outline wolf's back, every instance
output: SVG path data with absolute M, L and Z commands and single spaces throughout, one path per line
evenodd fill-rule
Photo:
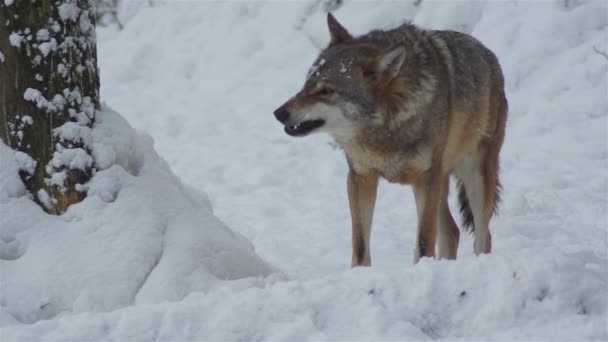
M 480 91 L 490 88 L 495 91 L 502 90 L 504 86 L 504 80 L 498 60 L 494 53 L 475 38 L 467 34 L 455 31 L 445 30 L 423 30 L 414 25 L 406 23 L 396 28 L 384 31 L 380 30 L 372 31 L 358 38 L 362 42 L 368 43 L 386 49 L 401 44 L 407 47 L 409 53 L 417 57 L 413 59 L 414 65 L 405 64 L 402 72 L 411 72 L 406 69 L 415 68 L 421 70 L 433 70 L 444 86 L 446 82 L 455 98 L 478 97 Z

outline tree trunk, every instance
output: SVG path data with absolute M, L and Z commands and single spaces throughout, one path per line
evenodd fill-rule
M 88 144 L 96 110 L 99 110 L 99 82 L 96 52 L 94 0 L 1 0 L 0 5 L 0 138 L 10 147 L 23 153 L 18 160 L 23 160 L 36 167 L 23 167 L 20 175 L 34 199 L 49 213 L 58 214 L 64 213 L 68 206 L 83 199 L 87 195 L 80 185 L 90 179 L 93 171 L 93 163 Z

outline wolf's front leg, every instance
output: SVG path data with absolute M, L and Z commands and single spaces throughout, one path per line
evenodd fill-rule
M 416 246 L 414 259 L 414 263 L 417 263 L 421 257 L 435 257 L 435 246 L 437 231 L 437 224 L 443 184 L 442 173 L 438 170 L 431 169 L 424 174 L 417 182 L 412 184 L 414 192 L 418 218 L 418 222 Z
M 375 173 L 363 174 L 358 174 L 351 169 L 348 176 L 347 185 L 352 224 L 352 267 L 361 266 L 371 266 L 370 247 L 370 235 L 378 183 L 378 177 Z

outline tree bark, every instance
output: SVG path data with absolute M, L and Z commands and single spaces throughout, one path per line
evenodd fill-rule
M 81 185 L 92 177 L 93 163 L 88 144 L 96 110 L 99 110 L 99 81 L 96 52 L 94 0 L 2 0 L 0 4 L 0 138 L 10 147 L 27 155 L 36 162 L 35 168 L 25 168 L 19 173 L 35 201 L 49 213 L 61 214 L 72 204 L 81 201 L 86 195 Z

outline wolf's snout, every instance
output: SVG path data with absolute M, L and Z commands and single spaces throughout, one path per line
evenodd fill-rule
M 284 106 L 282 106 L 280 107 L 274 111 L 274 114 L 277 120 L 284 124 L 288 120 L 289 116 L 289 112 L 287 110 Z

